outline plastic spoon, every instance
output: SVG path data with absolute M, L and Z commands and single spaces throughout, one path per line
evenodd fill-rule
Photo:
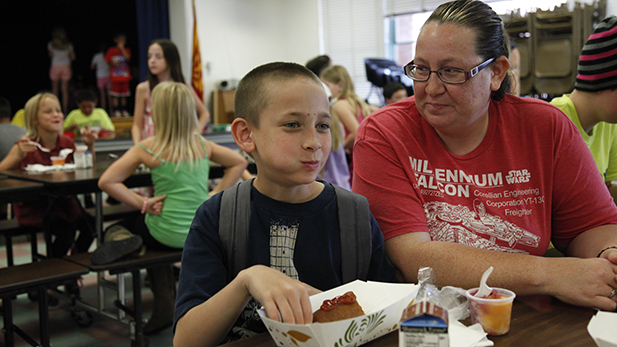
M 68 148 L 66 149 L 64 149 L 60 150 L 59 155 L 60 156 L 64 158 L 65 158 L 74 151 L 74 149 Z
M 483 297 L 487 296 L 491 293 L 492 289 L 486 283 L 488 278 L 492 272 L 493 271 L 493 267 L 491 266 L 486 270 L 482 276 L 479 288 L 475 295 L 473 296 L 478 297 Z
M 50 152 L 50 149 L 46 148 L 42 146 L 37 142 L 31 141 L 31 143 L 32 143 L 36 146 L 42 151 L 48 153 Z

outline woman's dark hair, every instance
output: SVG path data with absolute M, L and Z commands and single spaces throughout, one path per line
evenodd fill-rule
M 501 19 L 492 9 L 490 6 L 479 0 L 456 0 L 439 5 L 426 21 L 425 25 L 430 22 L 447 23 L 456 24 L 473 29 L 476 34 L 475 45 L 475 50 L 477 54 L 485 59 L 496 58 L 503 56 L 509 58 L 510 46 L 510 41 Z M 495 100 L 501 100 L 510 91 L 511 85 L 511 80 L 507 74 L 499 89 L 491 93 L 491 98 Z
M 171 41 L 167 39 L 157 39 L 152 41 L 149 46 L 151 46 L 154 44 L 158 44 L 162 49 L 164 58 L 170 71 L 170 75 L 173 81 L 185 83 L 185 80 L 181 70 L 181 65 L 179 53 L 177 48 L 175 44 Z M 155 75 L 153 75 L 149 70 L 147 79 L 151 90 L 159 83 L 158 77 Z

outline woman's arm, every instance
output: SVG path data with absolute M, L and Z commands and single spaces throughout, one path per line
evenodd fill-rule
M 348 133 L 344 141 L 345 149 L 349 149 L 353 147 L 354 142 L 359 123 L 356 117 L 350 104 L 347 100 L 339 100 L 332 106 L 341 122 L 347 130 Z
M 279 312 L 283 322 L 294 324 L 306 324 L 312 322 L 312 309 L 309 296 L 320 292 L 314 288 L 296 280 L 292 279 L 279 271 L 262 265 L 256 265 L 242 271 L 225 287 L 205 302 L 194 307 L 178 320 L 174 337 L 174 346 L 192 347 L 197 346 L 215 346 L 219 344 L 235 322 L 249 300 L 252 296 L 263 305 L 267 316 L 278 320 Z
M 193 96 L 195 103 L 196 109 L 198 114 L 199 132 L 200 134 L 204 132 L 204 130 L 208 123 L 210 119 L 210 115 L 204 104 L 197 94 L 193 87 L 187 82 L 185 82 L 189 87 Z
M 242 176 L 248 164 L 246 160 L 237 152 L 229 148 L 219 145 L 205 139 L 208 151 L 208 155 L 211 161 L 213 161 L 225 167 L 225 172 L 222 178 L 215 188 L 209 193 L 213 195 L 230 187 L 237 182 Z
M 122 156 L 109 166 L 100 178 L 98 184 L 99 188 L 107 193 L 114 198 L 124 203 L 137 209 L 142 209 L 145 200 L 147 201 L 146 212 L 152 214 L 160 215 L 162 207 L 162 201 L 166 196 L 151 197 L 147 200 L 143 197 L 125 186 L 123 182 L 136 170 L 139 165 L 144 162 L 143 158 L 145 151 L 138 146 L 134 146 Z
M 613 288 L 617 287 L 617 266 L 606 259 L 593 258 L 585 259 L 569 257 L 553 258 L 486 250 L 455 243 L 431 241 L 428 232 L 411 232 L 385 241 L 386 248 L 391 261 L 404 277 L 406 282 L 417 282 L 417 275 L 419 267 L 432 267 L 437 274 L 437 284 L 468 288 L 477 287 L 482 274 L 489 266 L 493 266 L 494 270 L 489 281 L 490 286 L 512 289 L 518 295 L 541 294 L 552 295 L 565 302 L 576 305 L 592 307 L 614 311 L 617 303 L 607 297 Z
M 146 96 L 148 89 L 148 82 L 146 81 L 141 83 L 136 87 L 135 104 L 133 118 L 133 124 L 131 128 L 131 134 L 135 146 L 141 141 L 142 132 L 143 128 L 143 120 L 145 109 L 145 102 Z

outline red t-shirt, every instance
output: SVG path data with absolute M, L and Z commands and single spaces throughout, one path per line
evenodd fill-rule
M 429 232 L 432 240 L 454 242 L 485 249 L 539 255 L 544 254 L 550 241 L 567 244 L 580 233 L 590 228 L 605 224 L 617 224 L 617 209 L 598 171 L 591 155 L 576 128 L 568 118 L 557 108 L 543 101 L 506 95 L 505 99 L 499 102 L 491 101 L 489 109 L 489 125 L 484 139 L 476 149 L 461 157 L 448 151 L 435 131 L 417 111 L 414 97 L 383 108 L 361 123 L 357 134 L 354 155 L 355 172 L 353 190 L 367 197 L 386 239 L 414 231 Z
M 14 203 L 14 211 L 19 224 L 32 226 L 43 227 L 43 221 L 44 213 L 47 207 L 47 199 L 42 199 L 37 201 L 18 203 Z M 56 146 L 47 153 L 37 150 L 29 153 L 24 157 L 20 163 L 20 168 L 23 169 L 29 164 L 53 165 L 50 157 L 59 155 L 60 150 L 66 148 L 75 148 L 74 139 L 60 134 Z M 49 214 L 60 214 L 77 218 L 82 215 L 81 210 L 73 197 L 60 197 L 52 207 Z M 66 161 L 70 163 L 73 161 L 73 154 L 69 154 Z
M 131 80 L 131 76 L 130 69 L 127 58 L 123 54 L 121 50 L 117 47 L 110 47 L 107 51 L 105 56 L 105 60 L 109 63 L 110 67 L 110 82 L 127 82 Z M 131 55 L 130 49 L 125 47 L 124 49 L 127 54 L 129 59 Z

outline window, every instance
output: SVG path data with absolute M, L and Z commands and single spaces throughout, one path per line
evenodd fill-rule
M 385 3 L 385 16 L 384 22 L 386 41 L 385 39 L 386 58 L 395 61 L 398 65 L 403 66 L 412 60 L 415 49 L 415 44 L 421 28 L 432 12 L 441 2 L 429 4 L 430 0 L 413 1 L 415 2 L 403 0 L 383 0 Z M 556 6 L 562 5 L 560 0 L 528 0 L 518 1 L 506 0 L 504 1 L 486 1 L 498 14 L 506 14 L 515 11 L 523 16 L 530 11 L 534 11 L 538 9 L 549 10 Z

